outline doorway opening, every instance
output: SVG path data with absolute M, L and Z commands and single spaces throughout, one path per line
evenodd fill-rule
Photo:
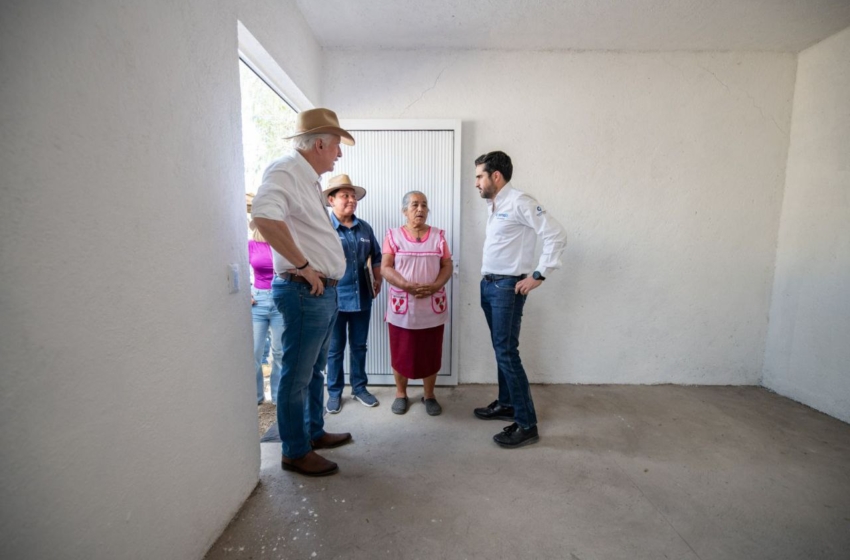
M 239 70 L 240 82 L 245 195 L 247 216 L 246 223 L 250 224 L 250 214 L 253 198 L 262 182 L 263 173 L 267 166 L 285 153 L 288 143 L 285 139 L 294 130 L 298 109 L 310 108 L 312 104 L 263 47 L 241 22 L 237 22 Z M 248 247 L 249 260 L 246 264 L 250 275 L 254 358 L 244 374 L 255 378 L 257 385 L 259 432 L 261 437 L 276 420 L 276 407 L 273 403 L 271 381 L 273 370 L 276 380 L 280 365 L 280 354 L 273 351 L 271 332 L 282 329 L 282 320 L 271 302 L 270 291 L 260 292 L 259 288 L 270 288 L 271 251 L 260 235 L 248 227 L 244 241 Z M 265 261 L 262 273 L 257 274 L 261 261 Z
M 288 143 L 284 138 L 294 130 L 297 112 L 261 76 L 246 60 L 240 57 L 239 65 L 241 98 L 242 135 L 245 181 L 247 221 L 249 225 L 252 201 L 262 181 L 263 172 L 269 163 L 281 157 L 285 152 Z M 254 373 L 258 387 L 258 414 L 260 437 L 275 422 L 276 411 L 271 392 L 273 371 L 277 380 L 280 368 L 280 358 L 278 352 L 272 352 L 272 333 L 282 328 L 282 319 L 271 303 L 266 290 L 268 281 L 266 267 L 271 258 L 271 250 L 258 232 L 249 226 L 246 237 L 249 248 L 249 271 L 252 294 L 251 298 L 254 351 Z

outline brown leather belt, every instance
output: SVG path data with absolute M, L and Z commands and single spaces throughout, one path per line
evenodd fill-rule
M 287 272 L 276 274 L 282 279 L 294 282 L 310 285 L 310 282 L 304 277 Z M 326 278 L 321 278 L 323 285 L 327 287 L 333 287 L 338 286 L 339 280 Z

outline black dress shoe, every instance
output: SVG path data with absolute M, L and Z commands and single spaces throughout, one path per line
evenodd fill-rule
M 501 406 L 496 400 L 486 407 L 474 409 L 474 415 L 480 419 L 491 420 L 514 421 L 514 408 L 510 406 Z
M 509 448 L 514 448 L 535 443 L 539 441 L 538 431 L 536 426 L 525 429 L 521 428 L 516 422 L 503 429 L 501 433 L 494 435 L 493 440 L 502 447 Z

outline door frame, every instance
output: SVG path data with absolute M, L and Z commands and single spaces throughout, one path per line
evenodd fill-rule
M 451 367 L 449 376 L 437 376 L 437 386 L 454 386 L 458 384 L 459 350 L 459 330 L 456 326 L 459 319 L 460 306 L 458 302 L 460 293 L 459 272 L 459 264 L 461 256 L 461 244 L 460 240 L 461 226 L 461 173 L 462 121 L 458 119 L 340 119 L 340 125 L 343 129 L 354 132 L 359 131 L 405 131 L 428 130 L 453 131 L 453 185 L 452 238 L 451 249 L 453 261 L 452 286 L 452 294 L 450 310 L 452 326 L 451 331 Z M 421 385 L 421 380 L 411 380 L 410 385 Z M 346 383 L 350 382 L 346 374 Z

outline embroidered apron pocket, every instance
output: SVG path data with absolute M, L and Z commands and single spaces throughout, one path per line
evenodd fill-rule
M 408 310 L 408 300 L 409 294 L 406 292 L 390 286 L 390 309 L 392 313 L 400 315 L 406 314 Z
M 447 308 L 447 298 L 444 286 L 437 292 L 431 295 L 431 303 L 432 309 L 435 313 L 440 314 L 445 312 Z

